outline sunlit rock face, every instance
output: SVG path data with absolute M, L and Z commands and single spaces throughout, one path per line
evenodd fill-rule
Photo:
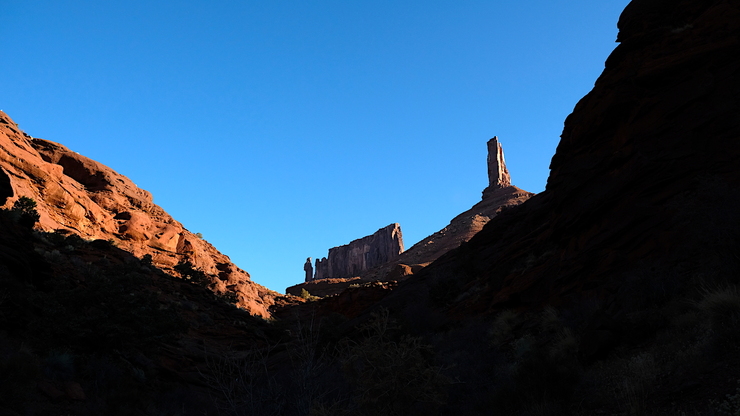
M 248 273 L 234 265 L 227 256 L 221 253 L 209 243 L 186 229 L 153 201 L 150 193 L 138 187 L 128 178 L 100 163 L 74 152 L 60 144 L 30 136 L 20 130 L 7 114 L 0 112 L 0 166 L 5 172 L 9 182 L 8 197 L 3 207 L 8 209 L 21 195 L 35 199 L 40 217 L 37 228 L 44 231 L 58 231 L 78 234 L 81 238 L 111 240 L 119 247 L 139 257 L 150 255 L 155 266 L 176 274 L 172 268 L 179 263 L 187 262 L 210 277 L 213 290 L 219 293 L 230 291 L 238 293 L 239 305 L 253 313 L 269 317 L 268 309 L 278 294 L 252 282 Z
M 487 162 L 488 166 L 489 188 L 496 189 L 511 186 L 511 178 L 505 163 L 503 149 L 496 136 L 487 142 L 488 154 Z
M 339 278 L 358 276 L 372 268 L 394 260 L 404 251 L 403 240 L 400 225 L 395 223 L 382 228 L 371 235 L 353 241 L 346 245 L 330 248 L 328 257 L 316 260 L 314 279 Z

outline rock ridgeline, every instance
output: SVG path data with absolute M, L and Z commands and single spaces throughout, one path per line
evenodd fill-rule
M 460 296 L 454 305 L 445 306 L 459 314 L 466 310 L 480 317 L 481 311 L 522 310 L 550 305 L 599 305 L 612 316 L 630 316 L 637 307 L 651 309 L 659 297 L 663 302 L 691 287 L 706 286 L 706 279 L 737 276 L 740 266 L 734 253 L 740 252 L 740 217 L 736 208 L 740 201 L 740 58 L 740 6 L 739 2 L 683 0 L 669 1 L 633 0 L 619 17 L 618 45 L 605 62 L 605 68 L 590 92 L 580 100 L 565 121 L 562 136 L 551 162 L 546 190 L 524 204 L 499 216 L 461 248 L 449 253 L 419 274 L 417 279 L 394 293 L 416 309 L 421 302 L 419 284 L 446 288 L 448 299 Z M 594 331 L 602 338 L 627 337 L 624 328 Z M 456 276 L 467 275 L 466 282 L 453 291 Z
M 310 257 L 304 267 L 306 274 L 306 281 L 330 278 L 347 278 L 357 276 L 373 268 L 394 260 L 404 251 L 401 229 L 399 224 L 395 223 L 380 229 L 373 234 L 353 241 L 348 244 L 329 249 L 328 257 L 316 259 L 313 277 L 309 280 L 310 266 Z
M 487 141 L 487 163 L 489 184 L 482 193 L 482 200 L 468 210 L 453 218 L 445 228 L 423 239 L 414 245 L 395 260 L 370 271 L 361 277 L 365 280 L 402 280 L 417 272 L 447 252 L 458 247 L 469 240 L 482 229 L 486 224 L 503 210 L 521 204 L 535 195 L 512 185 L 511 177 L 505 163 L 503 148 L 497 136 Z
M 324 296 L 339 293 L 354 284 L 375 281 L 396 281 L 403 280 L 416 273 L 447 252 L 458 247 L 469 240 L 504 209 L 518 205 L 535 195 L 510 184 L 511 177 L 505 163 L 503 149 L 497 137 L 493 137 L 487 143 L 488 154 L 487 159 L 489 184 L 483 192 L 482 200 L 468 210 L 453 218 L 446 227 L 423 239 L 407 250 L 387 261 L 379 263 L 360 273 L 344 273 L 344 278 L 325 279 L 330 276 L 325 272 L 330 260 L 317 261 L 314 279 L 307 278 L 313 269 L 309 258 L 303 268 L 307 273 L 306 282 L 287 288 L 286 292 L 299 296 L 303 288 L 313 295 Z M 346 279 L 358 275 L 361 279 Z M 316 282 L 316 278 L 323 279 Z M 324 266 L 324 271 L 319 270 Z
M 22 195 L 35 200 L 40 218 L 36 226 L 41 231 L 77 234 L 87 240 L 108 240 L 139 258 L 150 254 L 154 265 L 173 274 L 178 274 L 172 267 L 187 262 L 210 277 L 212 290 L 218 293 L 235 292 L 240 306 L 255 314 L 269 316 L 269 308 L 280 295 L 251 281 L 249 274 L 232 263 L 229 258 L 207 242 L 187 230 L 154 202 L 150 193 L 137 187 L 131 180 L 106 166 L 70 150 L 60 144 L 30 136 L 20 130 L 15 122 L 4 112 L 0 112 L 0 182 L 6 182 L 8 201 L 1 207 L 8 208 Z

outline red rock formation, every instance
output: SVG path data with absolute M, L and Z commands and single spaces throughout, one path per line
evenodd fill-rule
M 470 209 L 453 218 L 445 228 L 425 238 L 400 255 L 398 259 L 383 265 L 362 275 L 363 280 L 394 280 L 403 279 L 418 271 L 449 251 L 458 247 L 469 240 L 476 234 L 492 219 L 502 211 L 520 204 L 532 197 L 534 194 L 511 185 L 511 178 L 505 163 L 503 149 L 496 136 L 488 141 L 487 145 L 488 153 L 487 159 L 489 180 L 489 185 L 483 192 L 482 200 L 476 204 Z
M 346 245 L 331 248 L 327 258 L 317 259 L 314 279 L 335 278 L 345 278 L 357 276 L 372 268 L 394 260 L 404 251 L 403 241 L 400 226 L 396 223 L 380 229 L 373 234 L 353 241 Z
M 304 263 L 304 271 L 306 274 L 305 278 L 305 282 L 309 282 L 309 281 L 313 280 L 314 276 L 313 271 L 313 267 L 310 256 L 306 259 L 306 263 Z
M 470 209 L 452 219 L 449 225 L 437 232 L 425 238 L 395 258 L 359 274 L 362 282 L 402 280 L 406 279 L 449 251 L 458 247 L 479 232 L 488 222 L 502 211 L 522 203 L 534 195 L 534 194 L 511 185 L 511 179 L 505 163 L 503 149 L 496 136 L 487 142 L 488 154 L 487 161 L 488 165 L 489 185 L 483 192 L 482 200 Z M 332 279 L 330 283 L 325 283 L 320 286 L 299 284 L 286 289 L 286 293 L 298 295 L 304 288 L 314 295 L 323 296 L 340 293 L 352 284 L 357 284 L 356 279 Z M 319 273 L 320 267 L 326 269 L 329 262 L 325 259 L 316 263 L 317 276 L 325 276 Z
M 179 263 L 188 262 L 211 277 L 214 292 L 234 291 L 238 294 L 240 306 L 256 314 L 269 316 L 268 309 L 278 294 L 250 281 L 249 274 L 235 266 L 229 259 L 206 241 L 194 235 L 153 202 L 150 193 L 137 187 L 130 179 L 95 161 L 78 154 L 57 143 L 29 136 L 20 130 L 7 114 L 0 112 L 0 166 L 4 172 L 4 182 L 9 182 L 11 196 L 3 207 L 10 207 L 19 196 L 26 196 L 35 199 L 40 217 L 37 227 L 44 231 L 58 230 L 75 233 L 86 239 L 111 240 L 121 248 L 139 257 L 151 254 L 154 265 L 174 273 L 172 268 Z
M 496 136 L 487 142 L 488 154 L 488 166 L 489 188 L 501 188 L 511 186 L 511 178 L 505 163 L 503 149 L 501 145 L 498 141 L 498 137 Z
M 353 285 L 359 285 L 364 282 L 358 277 L 354 277 L 352 278 L 328 278 L 313 280 L 289 287 L 286 289 L 286 293 L 296 296 L 301 296 L 302 292 L 304 289 L 311 295 L 321 297 L 329 296 L 337 293 Z
M 740 225 L 736 208 L 740 200 L 740 58 L 740 5 L 734 1 L 632 1 L 619 19 L 619 45 L 607 59 L 604 72 L 566 120 L 545 191 L 491 221 L 465 245 L 438 259 L 391 295 L 398 301 L 418 305 L 420 292 L 437 289 L 439 296 L 459 295 L 452 308 L 461 313 L 477 313 L 505 308 L 535 308 L 544 305 L 571 305 L 587 297 L 606 305 L 615 313 L 632 304 L 687 286 L 698 276 L 737 276 Z

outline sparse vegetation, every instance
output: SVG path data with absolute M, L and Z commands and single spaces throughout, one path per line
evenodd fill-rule
M 717 400 L 713 400 L 711 403 L 712 407 L 717 414 L 723 416 L 740 416 L 740 386 L 735 389 L 734 394 L 727 394 L 722 401 Z M 740 380 L 738 380 L 738 384 L 740 385 Z
M 308 301 L 316 301 L 322 298 L 315 296 L 313 295 L 304 288 L 302 288 L 301 291 L 300 297 Z
M 153 258 L 151 254 L 146 254 L 142 256 L 141 261 L 142 265 L 143 265 L 148 267 L 153 265 Z
M 194 266 L 188 261 L 186 260 L 176 265 L 173 269 L 181 275 L 185 279 L 190 281 L 195 284 L 199 286 L 206 287 L 211 283 L 207 276 L 203 271 L 194 268 Z
M 401 415 L 426 414 L 438 408 L 446 402 L 445 387 L 451 382 L 443 374 L 443 368 L 432 364 L 433 350 L 422 342 L 421 338 L 413 337 L 403 333 L 391 317 L 387 309 L 381 309 L 373 315 L 372 319 L 363 327 L 368 336 L 361 341 L 345 340 L 341 355 L 344 372 L 355 388 L 353 395 L 354 407 L 351 414 L 364 415 Z
M 22 195 L 19 199 L 14 202 L 11 212 L 16 216 L 18 223 L 28 228 L 33 228 L 40 218 L 40 216 L 36 209 L 37 204 L 36 201 L 31 198 Z
M 710 290 L 704 290 L 702 298 L 696 305 L 699 311 L 709 318 L 710 328 L 720 342 L 729 343 L 737 342 L 740 338 L 740 294 L 736 285 L 727 285 L 725 286 Z

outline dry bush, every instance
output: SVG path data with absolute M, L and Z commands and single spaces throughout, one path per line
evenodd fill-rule
M 230 351 L 226 354 L 216 355 L 205 352 L 207 370 L 201 372 L 201 376 L 214 393 L 213 399 L 218 409 L 220 414 L 237 416 L 246 415 L 281 415 L 281 409 L 278 384 L 268 365 L 269 358 L 276 345 L 267 343 L 263 346 L 258 346 L 243 352 Z
M 737 286 L 730 285 L 713 289 L 705 289 L 701 300 L 696 303 L 696 306 L 699 311 L 709 318 L 710 328 L 717 341 L 721 343 L 733 343 L 740 340 L 740 295 Z
M 381 309 L 364 328 L 369 333 L 366 339 L 359 341 L 346 341 L 342 348 L 342 362 L 345 373 L 355 388 L 353 396 L 354 406 L 351 414 L 366 415 L 401 415 L 426 414 L 443 405 L 446 399 L 445 388 L 450 382 L 442 375 L 442 368 L 431 364 L 432 349 L 423 344 L 420 339 L 399 333 L 399 329 L 389 317 L 388 309 Z

